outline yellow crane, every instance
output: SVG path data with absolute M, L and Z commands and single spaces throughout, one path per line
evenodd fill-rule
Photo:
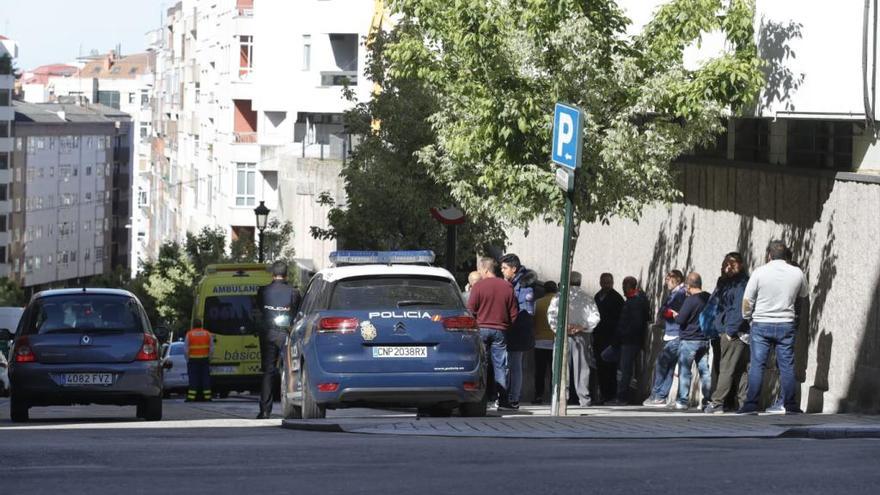
M 384 23 L 387 19 L 384 4 L 384 0 L 374 0 L 374 10 L 366 42 L 366 48 L 370 48 L 381 31 Z M 371 128 L 374 133 L 378 133 L 382 123 L 379 119 L 373 118 L 371 122 Z M 382 89 L 379 83 L 374 81 L 372 91 L 374 97 L 380 94 Z

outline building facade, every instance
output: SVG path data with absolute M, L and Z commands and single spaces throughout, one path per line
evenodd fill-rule
M 339 171 L 351 145 L 342 125 L 342 113 L 355 104 L 342 98 L 345 83 L 352 87 L 359 99 L 369 97 L 370 83 L 362 77 L 365 61 L 363 39 L 369 30 L 373 6 L 368 2 L 353 0 L 309 0 L 301 2 L 254 2 L 250 0 L 227 0 L 219 2 L 184 0 L 167 11 L 157 58 L 154 159 L 154 169 L 167 171 L 153 188 L 161 193 L 151 203 L 170 205 L 151 225 L 157 239 L 181 240 L 187 231 L 194 232 L 206 226 L 222 226 L 232 239 L 255 236 L 254 208 L 262 201 L 272 210 L 270 216 L 294 224 L 294 247 L 304 266 L 323 266 L 334 243 L 313 241 L 308 233 L 311 225 L 326 226 L 326 208 L 316 204 L 319 193 L 326 191 L 344 203 Z M 150 247 L 154 254 L 158 249 L 158 242 Z
M 128 115 L 109 106 L 85 104 L 33 104 L 15 101 L 14 149 L 12 157 L 10 197 L 12 202 L 11 215 L 12 236 L 8 253 L 11 275 L 21 286 L 32 291 L 43 287 L 78 285 L 97 275 L 108 274 L 116 270 L 129 271 L 131 266 L 130 232 L 132 125 Z
M 10 240 L 10 218 L 11 208 L 10 183 L 12 182 L 11 167 L 12 152 L 14 148 L 13 132 L 14 114 L 12 103 L 15 79 L 13 72 L 14 61 L 18 55 L 16 42 L 0 35 L 0 277 L 8 277 L 10 273 L 8 261 L 8 255 Z

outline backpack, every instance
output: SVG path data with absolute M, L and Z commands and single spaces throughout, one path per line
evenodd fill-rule
M 711 340 L 716 338 L 719 336 L 719 332 L 715 325 L 716 316 L 718 311 L 718 299 L 716 296 L 715 292 L 713 292 L 699 316 L 699 326 L 704 336 Z

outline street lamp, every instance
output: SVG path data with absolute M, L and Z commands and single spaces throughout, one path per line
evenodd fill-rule
M 264 235 L 264 231 L 267 226 L 269 212 L 271 210 L 265 206 L 264 201 L 260 201 L 259 205 L 254 210 L 256 218 L 256 227 L 259 233 L 259 242 L 258 259 L 260 263 L 264 263 L 263 253 Z

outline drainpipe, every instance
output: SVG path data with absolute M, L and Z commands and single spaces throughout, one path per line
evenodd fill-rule
M 873 0 L 874 6 L 874 36 L 873 41 L 874 45 L 873 54 L 873 60 L 870 95 L 868 85 L 868 51 L 869 43 L 868 34 L 872 0 L 865 0 L 864 6 L 863 29 L 862 64 L 863 88 L 863 101 L 865 110 L 866 124 L 872 128 L 875 128 L 874 110 L 876 83 L 876 45 L 877 23 L 877 15 L 876 8 L 877 0 Z

